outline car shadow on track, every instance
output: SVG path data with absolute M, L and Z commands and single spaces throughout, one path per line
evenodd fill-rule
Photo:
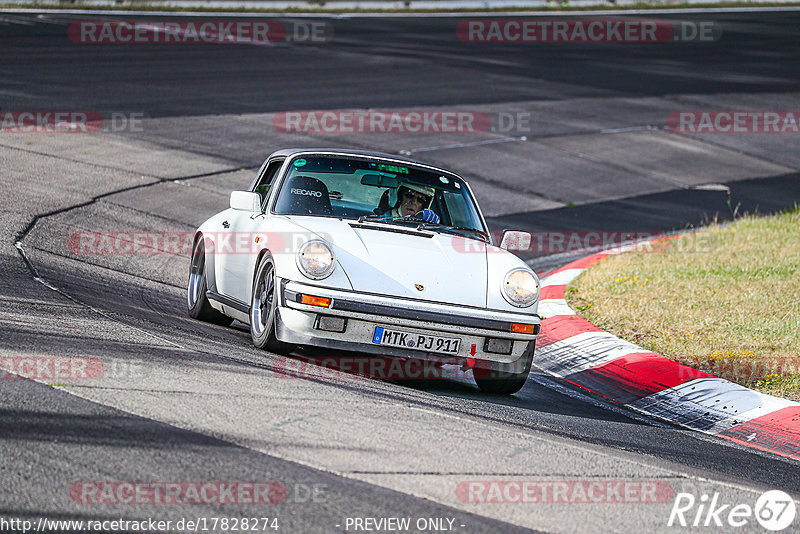
M 521 391 L 513 395 L 488 394 L 481 391 L 474 382 L 470 370 L 461 370 L 458 366 L 446 365 L 440 366 L 426 365 L 421 361 L 368 355 L 353 352 L 325 350 L 311 347 L 304 347 L 283 358 L 283 362 L 276 370 L 291 378 L 327 379 L 334 381 L 369 380 L 392 383 L 405 388 L 435 396 L 446 403 L 450 399 L 469 402 L 469 406 L 485 412 L 492 412 L 501 409 L 522 410 L 549 419 L 553 417 L 586 419 L 638 425 L 648 425 L 644 420 L 629 417 L 622 411 L 605 408 L 601 402 L 588 402 L 587 396 L 566 393 L 570 388 L 563 386 L 556 389 L 542 385 L 551 381 L 533 370 L 529 379 Z

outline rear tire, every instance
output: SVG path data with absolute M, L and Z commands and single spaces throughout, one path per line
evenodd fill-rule
M 277 315 L 277 293 L 274 262 L 270 254 L 265 254 L 261 259 L 257 268 L 251 296 L 250 317 L 250 330 L 253 343 L 256 348 L 267 350 L 278 353 L 286 353 L 291 351 L 292 345 L 279 341 L 275 335 Z
M 224 326 L 229 326 L 233 320 L 212 307 L 206 296 L 207 287 L 205 257 L 204 239 L 201 237 L 194 246 L 190 267 L 189 278 L 187 286 L 187 309 L 190 317 L 203 321 Z

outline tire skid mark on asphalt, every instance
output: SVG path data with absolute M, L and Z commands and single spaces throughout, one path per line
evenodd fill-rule
M 36 215 L 31 219 L 24 229 L 20 231 L 14 240 L 14 246 L 36 282 L 59 294 L 77 305 L 87 308 L 111 321 L 124 324 L 109 314 L 78 299 L 55 286 L 43 278 L 36 267 L 30 260 L 25 251 L 23 243 L 24 239 L 33 229 L 40 220 L 92 205 L 106 198 L 117 194 L 140 189 L 167 182 L 174 182 L 178 180 L 190 180 L 225 174 L 238 171 L 241 167 L 226 169 L 175 178 L 151 178 L 151 181 L 121 188 L 94 196 L 82 202 Z M 187 350 L 183 346 L 146 330 L 132 325 L 126 325 L 145 335 L 183 350 Z

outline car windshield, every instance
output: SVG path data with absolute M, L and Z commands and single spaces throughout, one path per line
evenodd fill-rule
M 283 181 L 274 206 L 274 212 L 280 214 L 332 217 L 365 221 L 372 220 L 389 224 L 414 225 L 428 229 L 455 233 L 486 240 L 486 231 L 476 205 L 463 181 L 455 175 L 414 166 L 410 164 L 351 156 L 327 155 L 301 155 L 290 161 L 288 174 Z

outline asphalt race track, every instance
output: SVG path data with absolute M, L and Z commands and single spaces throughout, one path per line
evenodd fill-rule
M 691 527 L 667 526 L 675 494 L 718 495 L 720 504 L 754 504 L 761 492 L 777 488 L 800 497 L 800 470 L 797 463 L 640 417 L 533 372 L 523 391 L 511 397 L 484 395 L 468 380 L 402 382 L 373 380 L 306 365 L 298 378 L 285 370 L 319 354 L 291 360 L 254 349 L 243 325 L 224 328 L 190 320 L 184 311 L 188 254 L 93 254 L 69 245 L 75 232 L 188 232 L 227 205 L 230 190 L 246 188 L 264 157 L 280 147 L 337 146 L 400 153 L 453 168 L 468 178 L 493 229 L 517 228 L 542 232 L 652 232 L 678 230 L 745 211 L 765 213 L 787 208 L 800 200 L 800 154 L 796 134 L 682 134 L 665 129 L 670 113 L 687 110 L 798 110 L 800 96 L 800 11 L 657 15 L 658 19 L 695 24 L 712 21 L 716 40 L 654 43 L 464 43 L 455 36 L 459 17 L 277 17 L 289 26 L 315 20 L 325 25 L 326 39 L 272 44 L 89 44 L 70 41 L 67 28 L 75 21 L 122 19 L 116 15 L 0 12 L 0 111 L 84 110 L 106 117 L 106 131 L 89 134 L 0 132 L 0 357 L 86 357 L 102 362 L 103 373 L 88 379 L 0 379 L 0 519 L 159 520 L 277 517 L 282 532 L 404 531 L 356 528 L 355 518 L 411 518 L 410 531 L 503 532 L 681 532 Z M 363 109 L 383 110 L 465 110 L 491 117 L 493 127 L 474 133 L 283 132 L 274 126 L 281 111 Z M 287 494 L 271 504 L 95 504 L 74 490 L 103 482 L 267 481 L 282 484 Z M 672 489 L 658 502 L 476 503 L 456 490 L 468 481 L 654 482 Z M 556 247 L 526 257 L 540 273 L 572 260 L 578 252 Z M 764 532 L 754 519 L 735 532 Z M 128 120 L 113 132 L 108 117 Z M 732 531 L 712 524 L 703 532 Z

